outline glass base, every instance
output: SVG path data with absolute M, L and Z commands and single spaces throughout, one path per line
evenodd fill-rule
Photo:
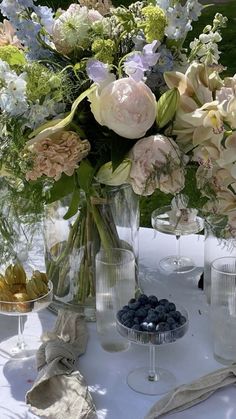
M 23 360 L 35 356 L 37 350 L 41 344 L 42 343 L 38 338 L 28 335 L 24 335 L 25 342 L 19 344 L 17 341 L 17 336 L 15 336 L 7 340 L 8 341 L 1 342 L 0 347 L 0 352 L 1 356 L 9 360 Z
M 167 370 L 163 369 L 158 369 L 158 373 L 151 381 L 149 378 L 148 369 L 147 367 L 143 367 L 134 370 L 130 372 L 127 378 L 127 382 L 130 388 L 137 392 L 144 394 L 151 395 L 159 395 L 168 392 L 174 388 L 176 384 L 176 378 L 172 373 Z
M 233 360 L 224 358 L 223 357 L 215 353 L 212 355 L 214 355 L 214 359 L 218 362 L 224 365 L 228 366 L 234 364 L 236 361 L 235 359 L 231 359 Z
M 177 256 L 169 256 L 160 260 L 159 265 L 162 270 L 167 272 L 170 273 L 184 273 L 189 272 L 195 269 L 196 266 L 192 259 L 191 259 L 187 257 L 182 257 L 182 255 L 179 259 Z

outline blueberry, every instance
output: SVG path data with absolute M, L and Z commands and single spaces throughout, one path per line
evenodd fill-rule
M 164 313 L 165 311 L 165 309 L 163 305 L 158 305 L 155 309 L 156 312 L 159 313 Z
M 179 325 L 175 322 L 170 324 L 169 323 L 170 330 L 175 330 L 178 326 Z
M 136 301 L 136 299 L 135 298 L 131 298 L 128 303 L 129 304 L 135 303 Z
M 135 324 L 140 324 L 140 319 L 138 317 L 134 317 L 133 322 Z
M 139 324 L 135 324 L 132 326 L 132 330 L 140 331 L 141 329 L 140 325 Z
M 129 305 L 128 305 L 130 309 L 136 310 L 141 307 L 141 305 L 139 301 L 134 301 L 136 302 L 129 302 Z
M 138 301 L 142 304 L 140 305 L 144 305 L 148 303 L 148 299 L 147 295 L 143 294 L 142 294 L 138 297 Z
M 157 315 L 157 323 L 165 322 L 167 318 L 167 314 L 164 312 L 160 313 Z
M 146 322 L 142 322 L 140 325 L 141 330 L 143 331 L 147 331 L 148 329 L 148 323 Z
M 163 322 L 159 323 L 156 327 L 156 330 L 159 332 L 165 332 L 170 330 L 170 326 L 165 322 Z
M 170 302 L 169 305 L 169 311 L 176 311 L 176 305 L 172 302 Z
M 133 320 L 133 319 L 135 316 L 135 311 L 133 310 L 132 310 L 125 312 L 121 317 L 120 322 L 121 320 L 121 322 L 123 325 L 125 321 L 128 320 Z
M 179 321 L 181 316 L 181 313 L 178 311 L 173 311 L 175 312 L 171 312 L 171 316 L 172 316 L 174 320 Z
M 128 328 L 131 328 L 133 325 L 133 321 L 130 319 L 128 319 L 124 321 L 123 324 L 125 326 Z
M 142 307 L 139 308 L 139 309 L 135 311 L 135 317 L 137 317 L 141 319 L 143 319 L 147 316 L 148 312 L 147 310 Z
M 170 302 L 166 299 L 162 299 L 158 301 L 160 302 L 157 304 L 162 305 L 167 305 L 165 304 Z
M 152 307 L 150 303 L 148 303 L 143 306 L 146 310 L 148 310 L 152 308 Z
M 120 321 L 122 316 L 122 315 L 126 313 L 126 310 L 122 309 L 118 311 L 117 313 L 117 317 Z
M 155 332 L 156 328 L 156 327 L 155 323 L 149 322 L 147 326 L 147 331 L 150 332 Z
M 149 315 L 143 320 L 149 323 L 152 322 L 157 323 L 157 315 L 155 314 L 151 314 Z
M 148 301 L 151 306 L 151 307 L 155 308 L 157 306 L 158 302 L 158 300 L 156 296 L 152 295 L 148 297 Z
M 170 325 L 175 324 L 176 324 L 176 323 L 172 316 L 167 316 L 166 322 Z
M 186 323 L 186 317 L 182 315 L 181 316 L 179 320 L 180 325 L 182 325 Z

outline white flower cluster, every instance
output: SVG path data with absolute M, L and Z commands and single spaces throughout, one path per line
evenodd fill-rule
M 165 34 L 168 38 L 177 40 L 184 39 L 187 33 L 192 29 L 191 22 L 197 20 L 201 13 L 202 5 L 196 0 L 187 0 L 186 4 L 184 5 L 172 0 L 157 0 L 157 5 L 165 11 L 167 19 L 167 25 L 165 30 Z
M 22 73 L 18 76 L 15 71 L 11 70 L 10 66 L 4 61 L 0 60 L 0 108 L 2 112 L 6 112 L 12 116 L 17 116 L 21 115 L 27 111 L 28 106 L 26 98 L 26 73 Z
M 213 64 L 218 63 L 220 56 L 220 52 L 218 49 L 218 44 L 222 39 L 219 29 L 225 27 L 228 18 L 222 16 L 221 14 L 217 13 L 212 26 L 208 25 L 204 28 L 203 32 L 199 37 L 194 39 L 190 44 L 191 53 L 189 59 L 191 61 L 197 58 L 201 62 L 208 64 Z

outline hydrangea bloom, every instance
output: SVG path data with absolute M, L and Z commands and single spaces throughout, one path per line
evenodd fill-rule
M 69 131 L 63 131 L 58 133 L 51 138 L 45 138 L 35 143 L 31 148 L 31 152 L 35 155 L 33 169 L 26 174 L 26 178 L 29 180 L 35 180 L 44 175 L 45 175 L 56 180 L 60 179 L 63 172 L 69 176 L 71 176 L 81 160 L 86 157 L 90 149 L 90 143 L 86 140 L 81 140 L 79 136 L 75 132 Z

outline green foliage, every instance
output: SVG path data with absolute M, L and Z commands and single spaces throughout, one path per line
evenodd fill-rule
M 54 183 L 52 188 L 50 188 L 50 189 L 46 195 L 46 199 L 47 203 L 51 203 L 60 199 L 64 197 L 73 192 L 75 185 L 75 181 L 74 176 L 68 176 L 63 173 L 61 177 L 58 181 Z

